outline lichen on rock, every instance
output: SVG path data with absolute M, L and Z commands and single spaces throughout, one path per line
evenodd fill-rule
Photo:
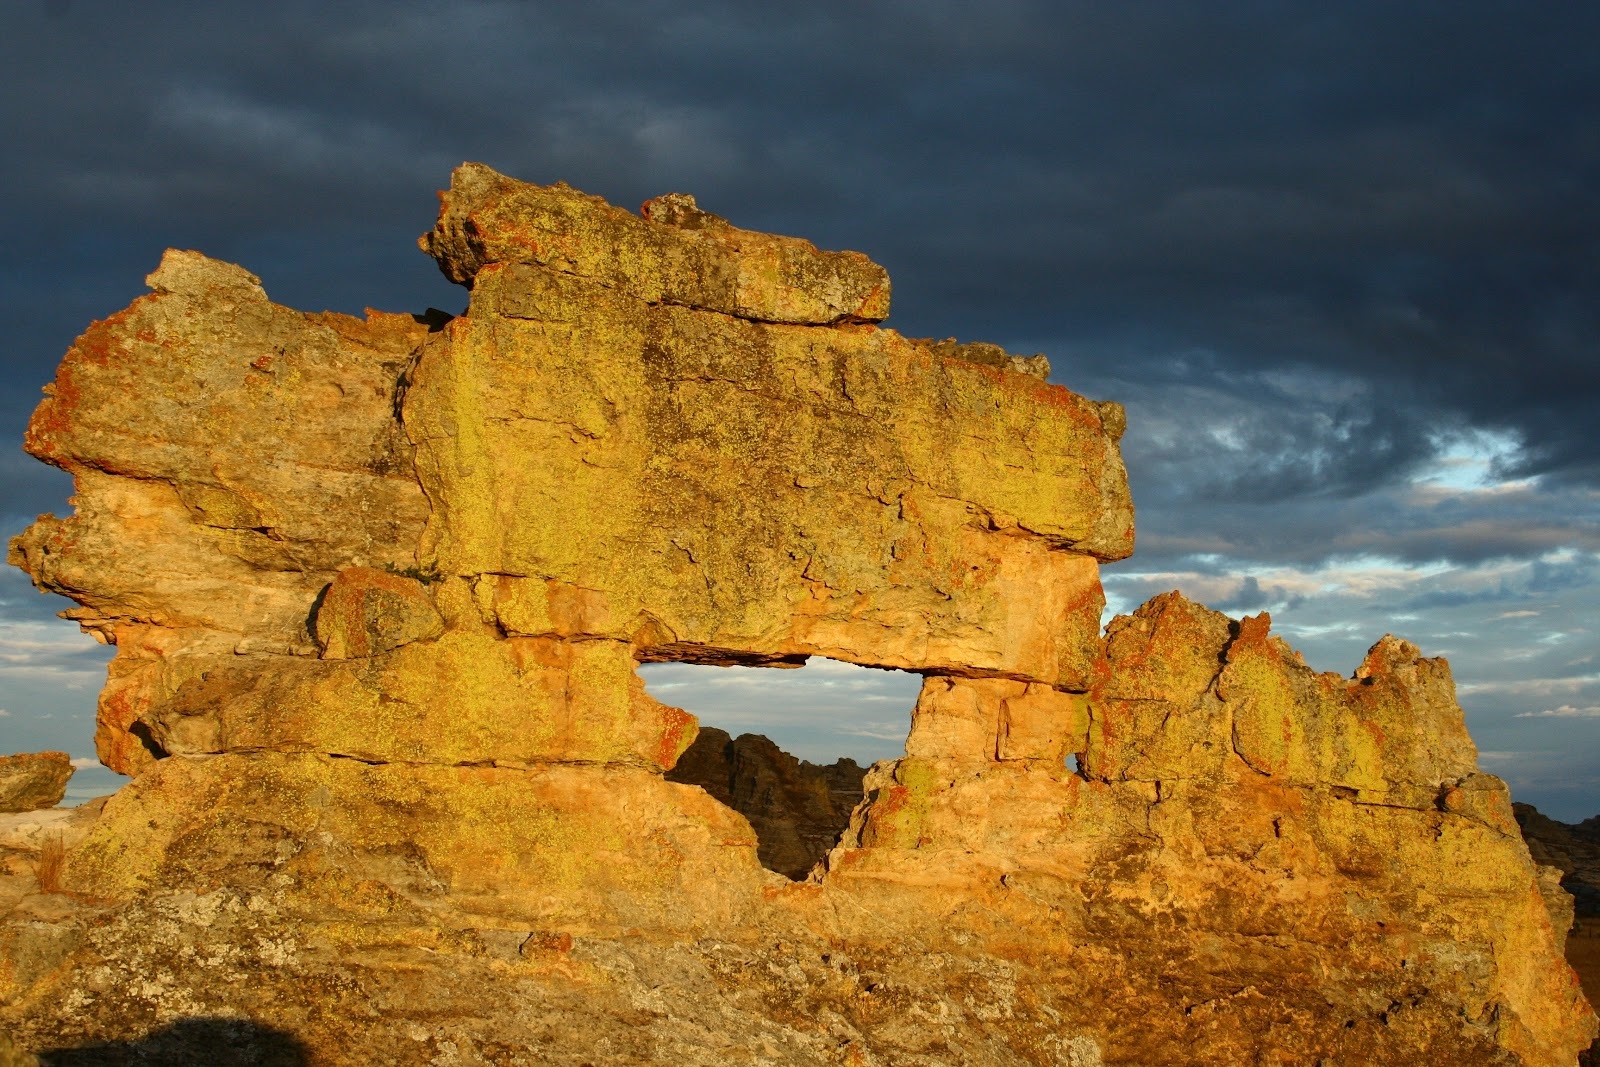
M 632 214 L 569 188 L 531 186 L 470 163 L 457 170 L 424 248 L 472 297 L 463 316 L 304 314 L 273 304 L 251 274 L 192 252 L 168 252 L 144 296 L 78 338 L 28 428 L 27 449 L 75 476 L 75 514 L 41 519 L 12 542 L 9 560 L 79 605 L 67 614 L 118 649 L 99 707 L 98 752 L 133 781 L 102 805 L 0 828 L 0 1026 L 32 1051 L 276 1041 L 311 1063 L 1227 1064 L 1320 1063 L 1570 1065 L 1597 1025 L 1560 952 L 1571 906 L 1519 837 L 1504 783 L 1479 772 L 1446 664 L 1385 636 L 1350 678 L 1311 671 L 1261 616 L 1234 621 L 1170 593 L 1101 628 L 1100 565 L 1133 552 L 1133 509 L 1119 447 L 1125 412 L 1047 381 L 1048 365 L 986 344 L 910 340 L 887 328 L 888 274 L 864 256 L 743 230 L 673 193 Z M 904 758 L 874 765 L 838 844 L 800 881 L 762 869 L 752 824 L 701 788 L 665 778 L 697 738 L 695 717 L 650 698 L 633 668 L 648 661 L 795 666 L 814 654 L 924 675 Z

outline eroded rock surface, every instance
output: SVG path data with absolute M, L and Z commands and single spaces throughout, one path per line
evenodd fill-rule
M 163 1047 L 206 1019 L 242 1020 L 227 1033 L 291 1039 L 313 1064 L 1439 1064 L 1571 1065 L 1596 1022 L 1560 952 L 1571 903 L 1528 856 L 1502 782 L 1478 772 L 1446 664 L 1384 637 L 1350 679 L 1311 672 L 1260 617 L 1235 621 L 1168 594 L 1101 629 L 1098 566 L 1133 550 L 1119 406 L 1076 396 L 994 346 L 909 340 L 876 324 L 888 311 L 888 277 L 865 257 L 737 229 L 677 194 L 635 216 L 563 186 L 539 188 L 466 164 L 423 245 L 473 295 L 462 317 L 305 315 L 273 304 L 246 271 L 190 252 L 168 253 L 144 297 L 79 338 L 29 429 L 27 448 L 76 477 L 75 515 L 43 518 L 11 544 L 11 561 L 79 604 L 72 616 L 119 649 L 99 709 L 101 759 L 135 779 L 100 808 L 12 837 L 0 902 L 0 1023 L 32 1050 Z M 703 789 L 664 778 L 696 739 L 694 717 L 649 698 L 633 667 L 652 660 L 792 665 L 813 654 L 923 674 L 905 758 L 878 764 L 825 867 L 798 883 L 761 868 L 751 823 Z

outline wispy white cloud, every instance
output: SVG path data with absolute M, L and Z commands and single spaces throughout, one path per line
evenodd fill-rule
M 1576 693 L 1600 682 L 1600 674 L 1565 677 L 1518 678 L 1464 682 L 1458 682 L 1458 692 L 1478 695 L 1494 693 L 1528 697 L 1537 697 Z M 1507 658 L 1516 658 L 1514 653 Z
M 1543 710 L 1518 713 L 1515 718 L 1561 718 L 1565 719 L 1580 718 L 1600 718 L 1600 706 L 1579 707 L 1569 704 L 1565 704 L 1555 708 Z
M 828 762 L 845 755 L 864 763 L 901 755 L 922 678 L 906 672 L 877 670 L 814 656 L 803 669 L 709 666 L 674 663 L 640 665 L 639 672 L 652 696 L 693 713 L 703 724 L 736 733 L 747 732 L 763 734 L 794 755 L 815 762 Z
M 104 681 L 104 660 L 108 651 L 68 623 L 56 621 L 14 620 L 0 619 L 0 678 L 27 679 L 75 689 L 92 686 L 98 688 Z
M 78 757 L 71 760 L 71 766 L 76 769 L 95 768 L 103 766 L 97 757 Z

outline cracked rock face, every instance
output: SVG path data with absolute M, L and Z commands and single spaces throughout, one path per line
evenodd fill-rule
M 1134 518 L 1119 450 L 1123 410 L 1045 382 L 1046 365 L 985 344 L 910 340 L 886 328 L 888 276 L 864 256 L 742 230 L 675 193 L 633 215 L 566 187 L 535 187 L 464 164 L 423 247 L 472 297 L 462 317 L 306 315 L 274 304 L 242 268 L 170 251 L 135 304 L 90 328 L 67 355 L 28 431 L 27 449 L 76 477 L 75 515 L 44 518 L 12 542 L 10 560 L 79 605 L 69 614 L 119 650 L 99 706 L 99 754 L 135 780 L 99 808 L 0 834 L 0 1025 L 31 1051 L 99 1047 L 129 1058 L 215 1042 L 309 1063 L 1283 1064 L 1568 1064 L 1590 1043 L 1596 1023 L 1560 953 L 1571 902 L 1528 858 L 1502 782 L 1479 773 L 1445 663 L 1384 637 L 1350 679 L 1311 672 L 1260 616 L 1235 622 L 1169 593 L 1100 629 L 1099 565 L 1132 552 Z M 924 674 L 904 758 L 873 766 L 841 842 L 805 882 L 762 870 L 751 824 L 700 788 L 664 778 L 696 737 L 694 717 L 651 699 L 633 669 L 641 660 L 793 666 L 812 654 Z

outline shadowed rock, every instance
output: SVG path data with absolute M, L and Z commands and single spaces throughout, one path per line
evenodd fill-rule
M 667 780 L 697 786 L 750 821 L 758 839 L 758 856 L 764 867 L 793 879 L 802 879 L 837 844 L 852 811 L 862 798 L 862 767 L 847 758 L 828 765 L 815 765 L 788 754 L 763 735 L 744 734 L 734 739 L 720 729 L 702 727 L 695 741 L 666 776 Z
M 1546 817 L 1531 804 L 1515 803 L 1513 807 L 1518 825 L 1536 863 L 1556 868 L 1561 872 L 1560 885 L 1572 896 L 1578 921 L 1600 919 L 1600 817 L 1593 817 L 1577 824 L 1568 824 Z
M 307 1047 L 292 1035 L 242 1018 L 196 1018 L 180 1020 L 135 1040 L 107 1042 L 44 1052 L 39 1057 L 40 1067 L 309 1067 Z

